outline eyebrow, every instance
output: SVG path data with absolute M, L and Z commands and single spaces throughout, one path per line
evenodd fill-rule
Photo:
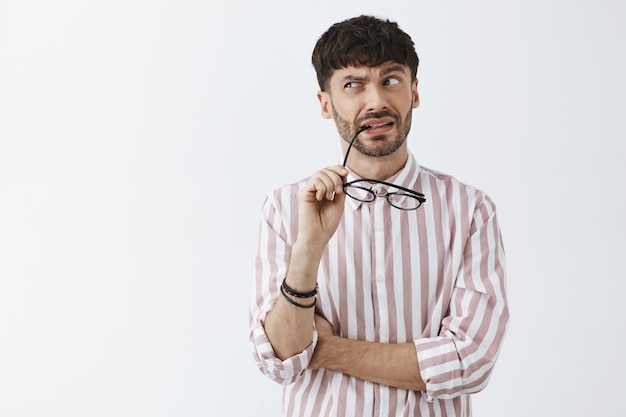
M 396 64 L 384 69 L 381 73 L 383 75 L 387 75 L 393 72 L 400 72 L 404 73 L 404 71 L 406 67 L 400 64 Z
M 406 67 L 400 64 L 395 64 L 386 68 L 381 71 L 381 76 L 385 76 L 395 72 L 399 72 L 403 73 Z M 352 81 L 366 81 L 371 77 L 367 76 L 357 75 L 349 74 L 345 76 L 339 81 L 342 83 Z
M 340 82 L 342 83 L 352 81 L 365 81 L 369 79 L 369 76 L 365 76 L 349 74 L 341 78 Z

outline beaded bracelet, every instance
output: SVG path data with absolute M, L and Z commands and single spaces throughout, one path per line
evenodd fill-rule
M 315 298 L 311 304 L 301 304 L 295 301 L 288 296 L 287 295 L 285 291 L 285 288 L 281 285 L 280 289 L 281 293 L 285 299 L 295 306 L 297 307 L 306 309 L 314 307 L 316 304 L 317 299 Z
M 282 282 L 281 287 L 281 291 L 283 290 L 288 294 L 294 297 L 299 298 L 308 298 L 312 297 L 316 295 L 318 291 L 318 287 L 317 282 L 315 288 L 311 291 L 307 293 L 301 293 L 296 291 L 289 287 L 286 283 L 286 277 L 285 277 Z

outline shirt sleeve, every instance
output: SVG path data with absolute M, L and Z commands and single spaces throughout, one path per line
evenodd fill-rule
M 415 343 L 422 378 L 426 384 L 426 400 L 453 398 L 460 395 L 478 392 L 486 386 L 500 350 L 501 344 L 508 325 L 509 316 L 506 297 L 505 256 L 501 235 L 497 220 L 495 206 L 488 196 L 484 196 L 483 200 L 475 209 L 469 231 L 469 236 L 465 245 L 461 263 L 451 294 L 449 313 L 442 321 L 438 337 L 417 339 Z
M 267 314 L 272 308 L 280 294 L 279 288 L 286 272 L 291 251 L 290 237 L 289 214 L 281 212 L 277 196 L 281 194 L 274 193 L 267 196 L 262 206 L 258 245 L 256 258 L 253 291 L 253 297 L 250 310 L 249 322 L 250 326 L 249 335 L 253 358 L 261 372 L 278 383 L 287 385 L 296 381 L 303 375 L 310 362 L 317 342 L 317 333 L 314 328 L 311 342 L 304 351 L 284 360 L 277 358 L 272 346 L 265 332 L 264 321 Z

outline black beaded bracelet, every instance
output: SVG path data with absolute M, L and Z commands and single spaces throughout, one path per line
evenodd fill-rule
M 316 304 L 317 299 L 315 298 L 311 304 L 301 304 L 297 302 L 292 299 L 286 294 L 285 290 L 282 285 L 280 288 L 281 293 L 285 299 L 291 303 L 293 305 L 297 307 L 306 309 L 314 307 Z
M 298 298 L 308 298 L 312 297 L 316 295 L 318 291 L 318 287 L 317 282 L 315 288 L 311 291 L 307 293 L 301 293 L 296 291 L 289 287 L 286 283 L 286 278 L 285 276 L 281 285 L 281 291 L 283 291 L 292 296 Z

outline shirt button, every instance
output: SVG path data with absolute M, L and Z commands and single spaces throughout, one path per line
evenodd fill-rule
M 384 228 L 385 227 L 381 224 L 376 225 L 376 228 L 375 228 L 377 232 L 382 232 Z
M 388 330 L 384 327 L 382 327 L 380 331 L 381 336 L 386 338 L 388 335 Z
M 376 280 L 378 281 L 376 282 L 382 283 L 383 281 L 383 276 L 381 275 L 377 275 Z

